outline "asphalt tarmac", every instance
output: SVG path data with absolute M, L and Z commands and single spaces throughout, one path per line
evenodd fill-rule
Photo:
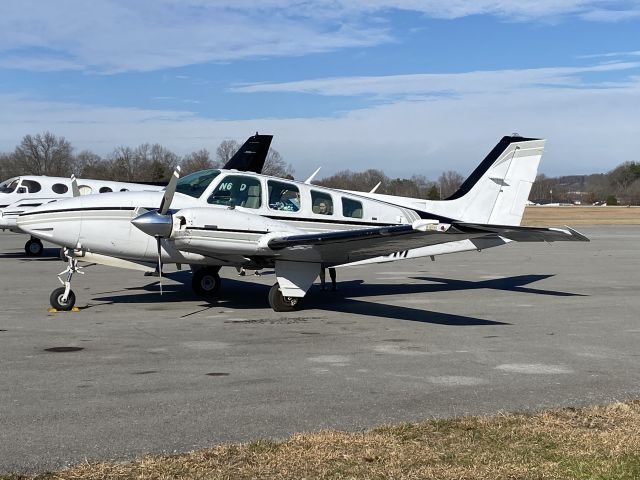
M 314 285 L 302 311 L 284 314 L 269 309 L 266 294 L 275 280 L 273 272 L 243 277 L 227 268 L 219 301 L 211 304 L 196 298 L 189 289 L 189 272 L 171 272 L 160 297 L 156 279 L 138 273 L 93 265 L 74 281 L 80 313 L 47 313 L 49 293 L 59 285 L 55 275 L 66 267 L 50 248 L 44 252 L 52 258 L 26 259 L 21 248 L 27 237 L 0 233 L 0 472 L 42 472 L 86 460 L 128 459 L 142 454 L 186 451 L 219 443 L 284 438 L 294 432 L 327 429 L 359 430 L 387 423 L 495 412 L 540 410 L 549 407 L 601 403 L 640 397 L 640 227 L 634 226 L 581 227 L 592 243 L 514 244 L 493 249 L 421 260 L 338 270 L 339 292 L 325 292 Z

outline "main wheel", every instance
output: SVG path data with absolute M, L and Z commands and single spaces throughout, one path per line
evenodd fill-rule
M 51 306 L 57 310 L 64 311 L 70 311 L 75 304 L 76 299 L 74 292 L 70 290 L 66 302 L 63 302 L 63 298 L 65 290 L 65 287 L 58 287 L 51 293 L 50 298 L 50 302 Z
M 38 239 L 31 239 L 25 243 L 25 251 L 28 256 L 33 256 L 33 257 L 42 255 L 43 250 L 43 246 L 42 242 Z
M 277 282 L 270 288 L 268 299 L 269 299 L 269 303 L 273 310 L 277 312 L 286 312 L 298 310 L 300 307 L 302 298 L 294 297 L 284 297 Z
M 196 295 L 203 297 L 211 297 L 215 295 L 221 286 L 221 279 L 218 273 L 219 269 L 214 267 L 210 268 L 205 266 L 205 268 L 201 268 L 193 272 L 192 287 Z

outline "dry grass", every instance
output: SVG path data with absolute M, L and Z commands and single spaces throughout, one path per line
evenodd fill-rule
M 471 479 L 640 479 L 640 400 L 600 407 L 555 410 L 533 415 L 515 414 L 433 421 L 384 427 L 361 433 L 329 431 L 309 434 L 297 434 L 283 442 L 260 441 L 248 444 L 219 446 L 204 450 L 173 456 L 150 456 L 128 463 L 87 463 L 65 470 L 35 477 L 41 479 L 157 479 L 182 478 L 207 479 Z
M 522 225 L 530 226 L 589 225 L 636 225 L 640 224 L 640 207 L 600 207 L 578 206 L 554 207 L 545 207 L 537 206 L 535 207 L 526 207 L 524 215 Z

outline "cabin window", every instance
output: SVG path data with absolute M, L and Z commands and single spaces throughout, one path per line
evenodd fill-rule
M 89 195 L 93 193 L 92 187 L 91 187 L 87 185 L 80 185 L 79 187 L 79 191 L 80 195 Z
M 0 193 L 13 193 L 17 187 L 19 183 L 19 179 L 10 179 L 0 184 Z
M 298 187 L 294 184 L 270 180 L 268 181 L 269 201 L 269 208 L 274 210 L 295 212 L 300 210 L 300 195 Z
M 215 178 L 221 173 L 220 170 L 214 169 L 209 169 L 196 172 L 185 176 L 179 179 L 177 183 L 176 190 L 178 192 L 195 198 L 199 198 Z
M 68 189 L 67 185 L 59 183 L 57 183 L 52 186 L 52 191 L 57 194 L 63 194 L 67 193 Z
M 106 187 L 102 187 L 99 189 L 99 193 L 108 193 L 114 191 L 109 187 L 108 187 L 104 186 Z
M 238 206 L 246 208 L 255 209 L 260 208 L 261 204 L 261 187 L 260 180 L 253 177 L 237 175 L 228 175 L 219 183 L 207 201 L 210 204 L 232 206 Z
M 311 193 L 312 205 L 312 209 L 313 213 L 323 215 L 333 215 L 333 203 L 331 195 L 321 192 L 312 190 Z
M 129 191 L 128 189 L 124 188 L 123 188 L 119 190 L 121 191 L 119 192 L 125 192 Z
M 26 187 L 28 191 L 28 193 L 35 193 L 40 191 L 41 190 L 41 186 L 38 182 L 31 180 L 23 180 L 21 185 L 22 187 Z
M 342 209 L 344 217 L 353 218 L 363 218 L 362 202 L 361 202 L 344 197 L 342 197 Z

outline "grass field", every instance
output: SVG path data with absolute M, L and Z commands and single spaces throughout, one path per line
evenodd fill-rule
M 127 463 L 87 463 L 62 471 L 40 475 L 36 477 L 0 476 L 6 479 L 167 479 L 171 478 L 200 479 L 455 479 L 524 479 L 579 479 L 620 480 L 640 478 L 640 401 L 596 407 L 547 411 L 534 415 L 504 414 L 488 417 L 474 417 L 403 424 L 378 428 L 367 432 L 353 433 L 330 431 L 308 434 L 297 434 L 282 442 L 262 441 L 246 444 L 216 446 L 209 449 L 171 456 L 149 456 Z
M 522 224 L 527 226 L 592 225 L 636 225 L 640 224 L 640 207 L 603 207 L 577 206 L 547 207 L 535 206 L 526 208 Z

